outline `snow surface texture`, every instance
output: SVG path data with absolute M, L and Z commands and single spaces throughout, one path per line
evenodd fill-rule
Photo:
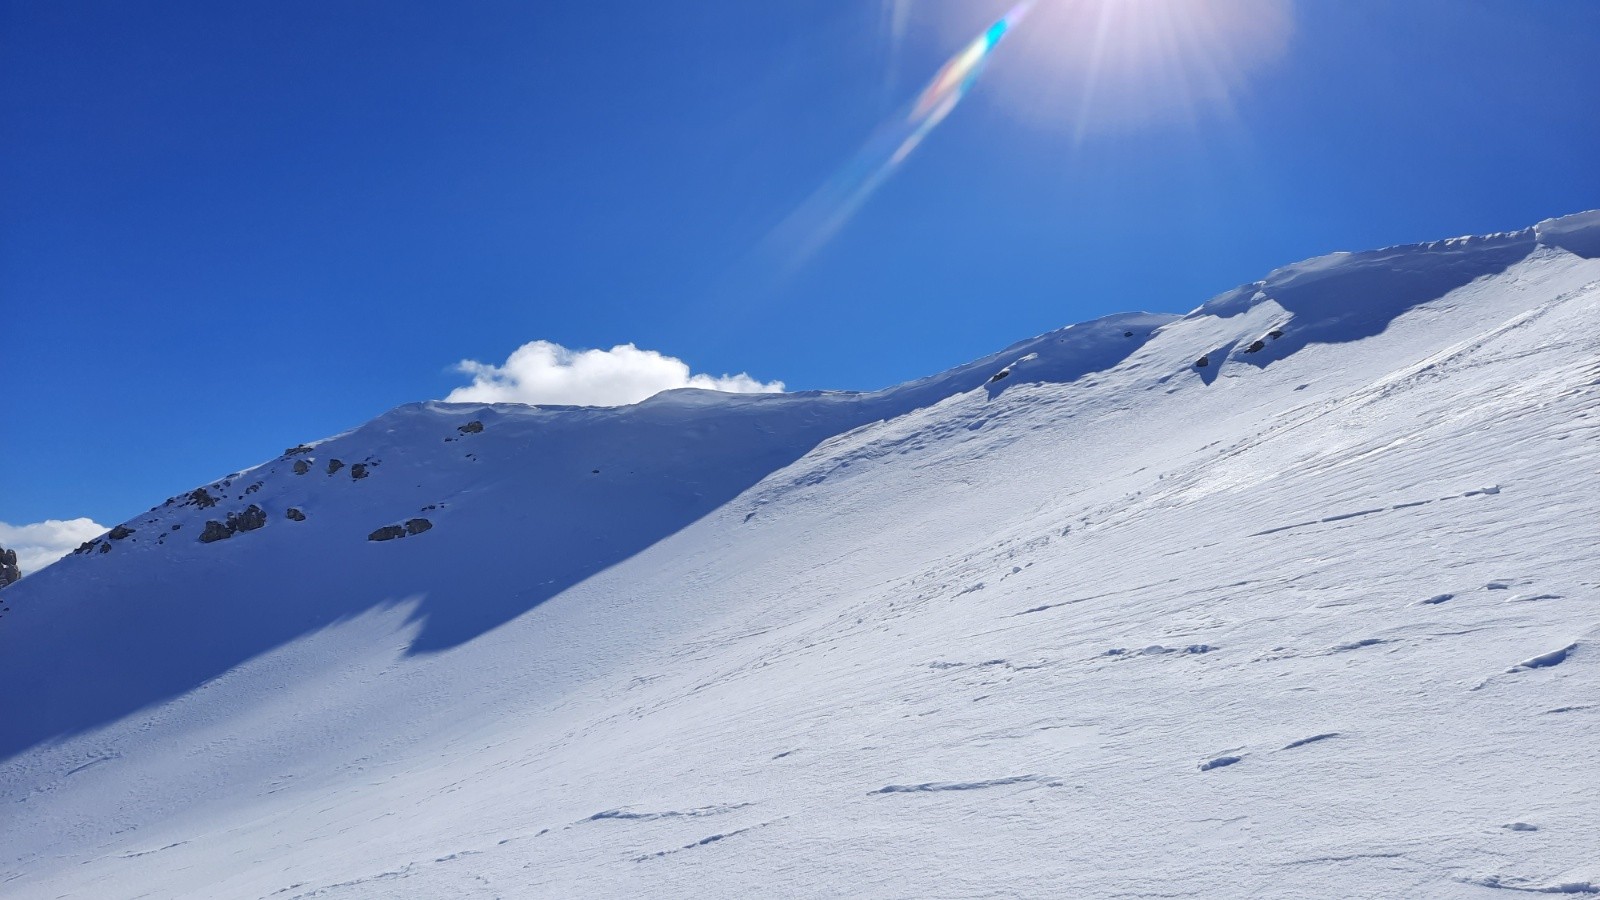
M 1283 269 L 1183 316 L 1120 315 L 1044 335 L 952 372 L 881 392 L 735 396 L 686 389 L 617 409 L 417 404 L 169 502 L 0 596 L 0 894 L 8 898 L 776 896 L 1497 897 L 1600 890 L 1600 213 L 1504 235 L 1322 258 Z

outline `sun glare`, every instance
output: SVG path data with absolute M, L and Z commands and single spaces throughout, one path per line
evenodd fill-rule
M 993 97 L 1034 121 L 1075 131 L 1080 138 L 1096 132 L 1121 131 L 1178 120 L 1193 121 L 1231 111 L 1234 100 L 1251 79 L 1285 56 L 1294 27 L 1291 0 L 1040 0 L 1031 10 L 1025 27 L 1019 28 L 991 76 L 996 82 Z M 961 19 L 960 33 L 971 29 L 972 11 L 947 5 L 948 21 Z

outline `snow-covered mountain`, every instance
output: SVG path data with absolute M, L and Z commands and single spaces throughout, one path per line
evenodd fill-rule
M 0 894 L 8 898 L 773 896 L 1498 897 L 1509 891 L 1600 894 L 1600 260 L 1600 213 L 1582 213 L 1515 233 L 1311 259 L 1210 301 L 1186 316 L 1119 315 L 1046 334 L 943 374 L 879 392 L 737 395 L 681 390 L 613 409 L 417 403 L 165 502 L 0 596 Z

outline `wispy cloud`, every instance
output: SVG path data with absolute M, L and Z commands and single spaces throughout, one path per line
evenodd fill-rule
M 547 341 L 531 341 L 514 350 L 502 366 L 467 359 L 457 365 L 457 371 L 473 376 L 473 384 L 455 389 L 446 399 L 453 402 L 508 402 L 555 405 L 616 406 L 636 403 L 667 389 L 698 388 L 737 393 L 773 393 L 785 390 L 782 381 L 762 382 L 746 374 L 714 376 L 694 373 L 684 361 L 652 350 L 642 350 L 631 343 L 618 345 L 608 350 L 591 349 L 575 350 Z
M 105 532 L 107 528 L 88 518 L 77 518 L 69 520 L 52 520 L 22 525 L 12 525 L 0 521 L 0 547 L 17 552 L 19 567 L 25 576 L 32 574 L 66 555 L 82 543 Z

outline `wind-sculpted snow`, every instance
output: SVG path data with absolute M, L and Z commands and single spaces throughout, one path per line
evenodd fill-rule
M 1561 249 L 1587 259 L 1600 258 L 1600 209 L 1541 222 L 1534 230 L 1541 245 Z
M 1538 252 L 1563 251 L 1590 258 L 1600 256 L 1600 213 L 1585 213 L 1545 222 L 1519 232 L 1481 237 L 1463 237 L 1421 245 L 1353 253 L 1336 253 L 1281 268 L 1260 282 L 1243 286 L 1204 305 L 1190 316 L 1233 317 L 1265 306 L 1275 310 L 1270 327 L 1262 335 L 1210 350 L 1213 356 L 1243 349 L 1265 338 L 1260 350 L 1237 354 L 1238 359 L 1263 367 L 1312 343 L 1342 343 L 1377 335 L 1400 315 L 1482 278 L 1497 275 Z M 1266 338 L 1268 330 L 1282 330 L 1281 340 Z
M 1600 840 L 1600 653 L 1600 514 L 1600 255 L 1590 251 L 1598 218 L 1580 215 L 1516 234 L 1312 260 L 1181 316 L 1121 315 L 1043 335 L 947 373 L 876 393 L 753 397 L 678 390 L 621 410 L 418 404 L 176 498 L 4 591 L 10 609 L 0 628 L 0 894 L 9 897 L 884 896 L 1502 897 L 1508 892 L 1594 893 Z

